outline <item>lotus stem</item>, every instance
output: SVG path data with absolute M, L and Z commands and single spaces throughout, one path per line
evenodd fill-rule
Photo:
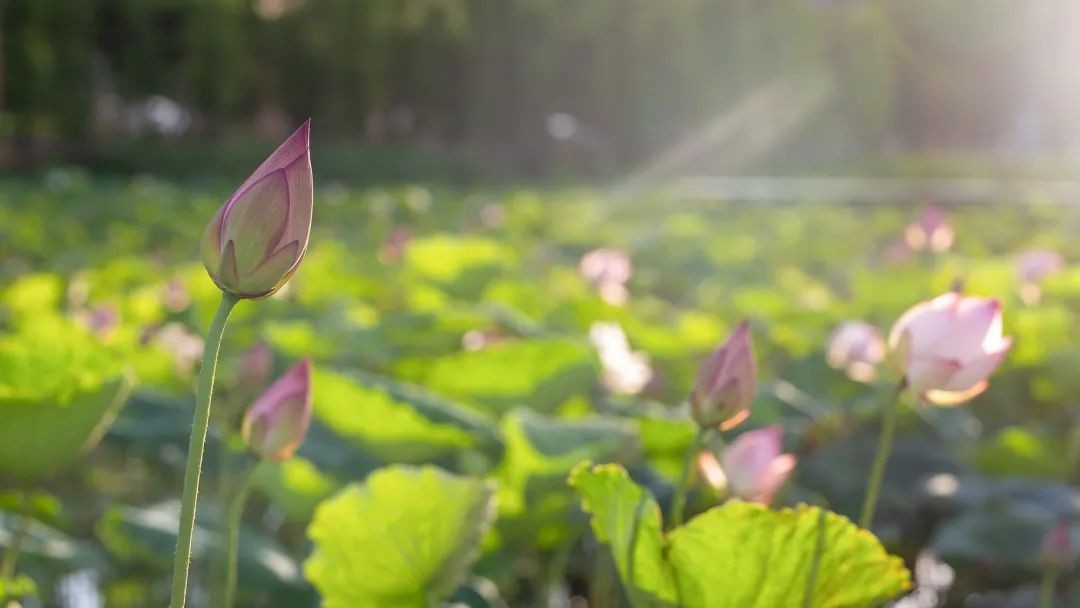
M 677 528 L 683 524 L 687 496 L 694 477 L 694 467 L 697 460 L 697 455 L 708 434 L 710 427 L 700 427 L 698 432 L 688 449 L 684 462 L 680 480 L 675 492 L 672 502 L 670 517 L 672 529 Z
M 900 398 L 907 385 L 906 378 L 900 382 L 892 393 L 890 402 L 886 409 L 876 452 L 867 485 L 867 491 L 861 511 L 860 526 L 867 530 L 871 528 L 887 462 L 891 452 L 901 402 Z
M 179 527 L 174 562 L 171 598 L 170 608 L 185 608 L 197 499 L 210 415 L 212 395 L 221 341 L 228 318 L 239 298 L 223 291 L 221 300 L 212 322 L 205 342 L 202 365 L 198 379 L 195 410 L 184 480 Z
M 230 501 L 228 509 L 226 559 L 226 578 L 223 596 L 223 608 L 233 608 L 237 582 L 239 530 L 246 501 L 250 491 L 252 483 L 260 466 L 261 462 L 248 468 L 239 486 Z

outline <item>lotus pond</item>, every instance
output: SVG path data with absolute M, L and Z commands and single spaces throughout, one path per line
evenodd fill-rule
M 1037 605 L 1048 566 L 1044 538 L 1063 526 L 1073 539 L 1056 565 L 1055 606 L 1080 606 L 1075 555 L 1080 544 L 1080 268 L 1066 262 L 1080 259 L 1080 209 L 1047 201 L 947 207 L 943 215 L 955 242 L 913 235 L 910 225 L 925 212 L 921 200 L 888 205 L 690 200 L 662 190 L 615 196 L 596 188 L 458 190 L 425 184 L 366 190 L 316 181 L 314 223 L 307 258 L 287 286 L 266 301 L 238 303 L 224 338 L 194 537 L 189 606 L 216 605 L 229 500 L 253 465 L 239 433 L 242 412 L 267 384 L 306 356 L 313 359 L 314 419 L 295 457 L 255 467 L 240 529 L 236 606 L 416 607 L 449 603 L 466 606 L 870 606 L 1002 608 Z M 96 178 L 75 170 L 54 170 L 41 177 L 0 181 L 0 544 L 20 544 L 17 564 L 3 565 L 4 592 L 26 606 L 139 607 L 167 605 L 197 368 L 219 293 L 198 259 L 203 228 L 236 183 Z M 950 290 L 999 298 L 1011 349 L 986 391 L 964 406 L 943 408 L 904 398 L 872 530 L 879 541 L 856 525 L 886 403 L 899 376 L 880 356 L 856 370 L 829 353 L 830 337 L 841 323 L 862 319 L 886 332 L 906 308 Z M 703 447 L 718 453 L 749 429 L 777 428 L 795 467 L 765 506 L 733 499 L 703 471 L 686 500 L 690 524 L 665 534 L 664 522 L 697 432 L 686 403 L 700 362 L 747 318 L 761 380 L 748 419 Z M 1034 279 L 1017 268 L 1020 253 L 1036 249 L 1061 253 L 1066 264 Z M 250 371 L 250 352 L 269 345 L 268 370 Z

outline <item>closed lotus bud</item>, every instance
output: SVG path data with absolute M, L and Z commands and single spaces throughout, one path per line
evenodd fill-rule
M 849 377 L 856 381 L 869 382 L 875 380 L 877 367 L 885 358 L 885 343 L 881 332 L 874 326 L 862 321 L 846 321 L 838 326 L 830 336 L 826 355 L 828 364 L 833 368 L 844 370 Z
M 749 322 L 744 320 L 724 343 L 710 354 L 701 365 L 690 397 L 691 411 L 694 420 L 702 427 L 718 426 L 723 430 L 733 428 L 749 416 L 749 409 L 756 395 L 758 386 L 758 372 L 749 333 Z
M 302 442 L 309 426 L 312 409 L 311 376 L 311 359 L 305 359 L 271 385 L 247 410 L 242 427 L 242 435 L 248 446 L 262 458 L 274 461 L 281 461 L 290 458 Z
M 744 500 L 766 504 L 771 503 L 776 493 L 788 479 L 796 464 L 795 455 L 782 453 L 783 433 L 781 427 L 775 425 L 761 429 L 742 433 L 723 452 L 719 461 L 709 452 L 702 452 L 698 461 L 699 467 L 708 483 L 717 489 L 726 490 L 734 496 Z
M 1073 547 L 1071 535 L 1071 527 L 1067 519 L 1063 517 L 1044 538 L 1042 545 L 1042 560 L 1047 566 L 1060 567 L 1067 565 L 1073 558 Z
M 297 269 L 307 249 L 312 218 L 313 190 L 309 146 L 309 120 L 295 132 L 263 162 L 218 211 L 205 230 L 202 245 L 202 258 L 207 271 L 219 288 L 240 298 L 255 299 L 270 296 L 283 286 Z
M 888 341 L 895 351 L 910 388 L 928 402 L 939 405 L 956 405 L 970 400 L 986 389 L 989 377 L 997 368 L 1011 346 L 1011 338 L 1003 337 L 1001 307 L 999 300 L 965 296 L 955 293 L 947 293 L 929 301 L 920 303 L 910 309 L 895 323 Z

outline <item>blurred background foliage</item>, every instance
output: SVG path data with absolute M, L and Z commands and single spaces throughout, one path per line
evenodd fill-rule
M 899 155 L 981 151 L 1026 156 L 1074 154 L 1080 147 L 1080 77 L 1072 67 L 1080 51 L 1068 28 L 1080 11 L 1070 0 L 861 1 L 857 0 L 599 0 L 583 3 L 566 0 L 6 0 L 0 6 L 0 131 L 8 142 L 2 160 L 7 167 L 33 167 L 60 157 L 120 171 L 179 171 L 239 156 L 241 168 L 259 159 L 250 138 L 278 138 L 306 116 L 315 116 L 318 144 L 339 153 L 323 155 L 323 175 L 386 180 L 396 170 L 417 173 L 438 168 L 446 178 L 491 175 L 612 175 L 696 140 L 685 170 L 868 170 Z M 737 150 L 713 140 L 733 123 L 751 123 Z M 364 154 L 358 148 L 380 145 L 380 154 Z

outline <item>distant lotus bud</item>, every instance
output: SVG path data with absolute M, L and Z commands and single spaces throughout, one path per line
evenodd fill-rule
M 951 248 L 955 237 L 953 229 L 949 224 L 945 212 L 939 205 L 931 204 L 925 208 L 921 217 L 907 226 L 904 233 L 904 240 L 913 251 L 931 250 L 937 252 L 944 252 Z
M 1060 253 L 1050 250 L 1041 250 L 1037 249 L 1024 252 L 1018 256 L 1015 263 L 1016 271 L 1020 284 L 1020 296 L 1025 303 L 1031 305 L 1037 304 L 1041 299 L 1042 293 L 1041 284 L 1048 276 L 1061 272 L 1065 267 L 1065 259 Z
M 994 372 L 1011 346 L 1011 338 L 1002 337 L 1001 306 L 999 300 L 974 297 L 966 297 L 956 293 L 947 293 L 929 301 L 920 303 L 910 309 L 896 322 L 889 336 L 889 344 L 895 351 L 910 388 L 928 402 L 939 405 L 956 405 L 969 400 L 986 390 L 988 377 Z
M 243 422 L 242 435 L 248 446 L 262 458 L 275 461 L 281 461 L 290 458 L 302 442 L 309 426 L 312 409 L 311 376 L 311 360 L 305 359 L 271 385 L 248 409 Z
M 863 382 L 870 382 L 875 379 L 877 366 L 884 360 L 886 350 L 883 336 L 878 328 L 862 321 L 845 321 L 835 329 L 829 339 L 826 356 L 828 364 L 834 368 L 844 370 L 851 379 Z
M 776 425 L 743 433 L 724 450 L 719 461 L 708 451 L 702 452 L 698 461 L 699 467 L 707 482 L 718 489 L 724 489 L 740 499 L 767 504 L 771 503 L 776 493 L 788 479 L 797 462 L 794 455 L 782 453 L 783 432 L 780 426 Z
M 309 146 L 309 120 L 296 131 L 264 161 L 219 210 L 207 227 L 202 241 L 202 258 L 208 272 L 219 288 L 241 298 L 257 299 L 271 295 L 281 288 L 297 269 L 307 249 L 312 218 L 313 190 Z
M 1042 558 L 1045 565 L 1056 567 L 1064 566 L 1072 561 L 1074 548 L 1072 543 L 1071 530 L 1068 519 L 1062 517 L 1052 530 L 1044 537 L 1042 545 Z
M 243 390 L 250 393 L 256 393 L 266 387 L 270 379 L 273 363 L 273 353 L 270 347 L 264 343 L 259 343 L 243 352 L 237 364 L 236 376 L 238 386 Z
M 749 333 L 749 322 L 744 320 L 724 343 L 710 354 L 701 365 L 690 397 L 691 413 L 696 422 L 702 427 L 717 426 L 724 430 L 733 428 L 749 416 L 749 409 L 756 396 L 758 385 L 758 372 Z

